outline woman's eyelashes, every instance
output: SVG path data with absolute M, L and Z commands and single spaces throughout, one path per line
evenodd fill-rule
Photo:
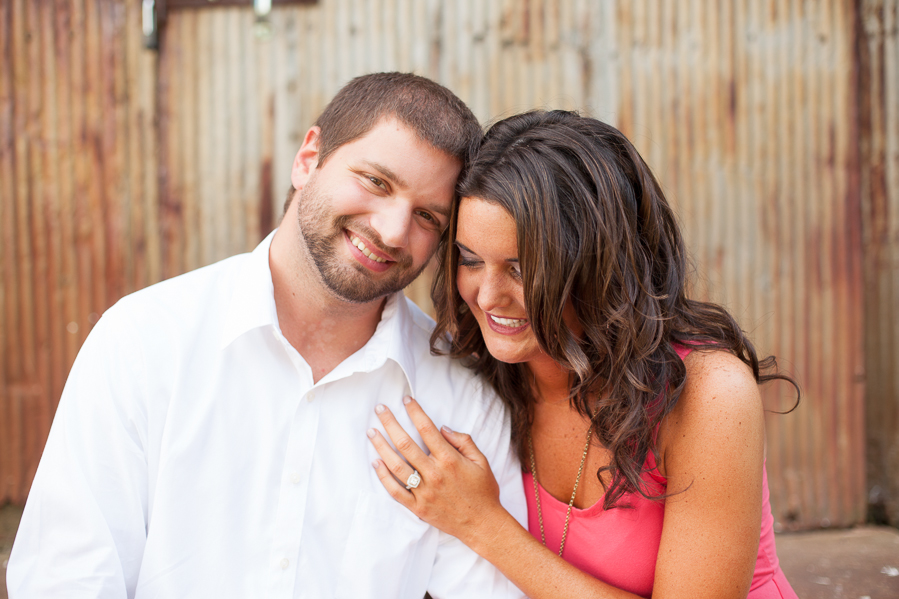
M 482 265 L 481 261 L 467 257 L 463 255 L 460 255 L 459 265 L 470 269 L 475 268 Z
M 460 252 L 459 259 L 459 266 L 469 269 L 475 269 L 483 266 L 483 261 L 476 257 L 471 256 L 464 253 Z M 517 261 L 509 260 L 509 273 L 512 278 L 520 281 L 522 277 L 519 263 Z

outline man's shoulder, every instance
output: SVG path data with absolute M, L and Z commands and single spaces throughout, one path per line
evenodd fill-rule
M 401 300 L 405 302 L 409 313 L 411 324 L 407 329 L 410 338 L 405 340 L 413 350 L 418 368 L 432 368 L 449 376 L 462 380 L 479 381 L 474 372 L 462 365 L 459 360 L 455 360 L 440 352 L 441 348 L 448 347 L 448 344 L 438 344 L 438 353 L 432 352 L 430 341 L 436 324 L 434 320 L 409 298 L 401 295 Z
M 408 311 L 412 325 L 412 333 L 415 342 L 428 344 L 431 333 L 435 326 L 435 321 L 418 306 L 414 301 L 402 294 L 399 300 L 404 302 Z
M 162 328 L 172 327 L 182 330 L 196 325 L 224 309 L 237 280 L 241 266 L 250 254 L 240 254 L 154 284 L 123 297 L 104 313 L 103 318 L 111 320 L 128 320 L 134 327 L 156 333 Z
M 403 298 L 409 309 L 412 325 L 409 329 L 412 338 L 407 341 L 414 352 L 416 362 L 415 367 L 416 392 L 424 398 L 426 394 L 439 403 L 438 409 L 471 410 L 478 412 L 494 413 L 501 418 L 504 410 L 503 404 L 491 386 L 471 369 L 463 365 L 462 361 L 439 352 L 441 349 L 448 350 L 448 343 L 438 343 L 438 353 L 432 353 L 430 343 L 431 335 L 435 326 L 434 320 L 420 309 L 416 304 L 407 298 Z

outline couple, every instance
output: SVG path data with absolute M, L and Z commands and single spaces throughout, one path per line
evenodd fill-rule
M 764 421 L 757 383 L 781 376 L 770 361 L 759 361 L 751 344 L 724 309 L 685 297 L 686 255 L 675 218 L 651 172 L 629 142 L 611 126 L 567 112 L 533 112 L 504 119 L 483 135 L 474 115 L 449 90 L 415 75 L 385 73 L 357 77 L 338 93 L 305 137 L 291 170 L 292 187 L 281 227 L 252 251 L 128 295 L 105 313 L 83 346 L 67 382 L 16 538 L 7 573 L 10 597 L 88 597 L 438 597 L 795 597 L 777 565 L 764 467 Z M 434 324 L 400 294 L 437 251 L 440 263 L 432 291 L 439 321 Z

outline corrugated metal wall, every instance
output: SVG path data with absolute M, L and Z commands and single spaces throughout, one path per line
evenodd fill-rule
M 864 424 L 859 199 L 852 178 L 856 160 L 853 94 L 853 15 L 851 2 L 694 2 L 662 5 L 654 2 L 620 3 L 617 26 L 621 99 L 617 123 L 635 141 L 668 190 L 680 214 L 700 273 L 697 293 L 726 304 L 764 352 L 776 354 L 803 386 L 804 400 L 795 415 L 768 417 L 768 462 L 775 519 L 781 527 L 849 524 L 864 519 L 863 428 Z M 770 409 L 788 407 L 787 389 L 782 385 L 765 389 Z
M 862 255 L 855 42 L 859 29 L 851 0 L 785 1 L 641 0 L 637 1 L 321 0 L 317 5 L 274 8 L 272 40 L 256 40 L 249 8 L 170 11 L 158 56 L 139 48 L 138 2 L 84 0 L 32 3 L 18 0 L 4 3 L 0 17 L 0 218 L 3 224 L 2 332 L 5 352 L 0 402 L 0 498 L 23 499 L 69 363 L 94 318 L 122 293 L 252 247 L 280 216 L 292 159 L 308 126 L 338 88 L 356 74 L 380 70 L 416 71 L 456 90 L 483 121 L 536 106 L 578 108 L 620 127 L 634 141 L 658 175 L 680 213 L 698 270 L 697 295 L 726 303 L 764 352 L 775 352 L 803 384 L 804 400 L 795 414 L 769 417 L 769 470 L 776 521 L 784 528 L 861 522 L 865 510 Z M 789 388 L 778 386 L 765 391 L 771 409 L 790 406 Z M 425 282 L 411 292 L 425 302 Z
M 142 51 L 136 2 L 58 1 L 3 0 L 0 4 L 0 248 L 0 332 L 2 351 L 0 378 L 0 502 L 24 500 L 46 438 L 54 410 L 75 354 L 98 316 L 121 295 L 161 279 L 156 181 L 157 173 L 154 120 L 155 55 Z
M 899 304 L 899 2 L 892 0 L 865 0 L 862 4 L 861 25 L 864 36 L 861 46 L 860 75 L 862 159 L 861 179 L 864 225 L 865 285 L 865 313 L 867 388 L 868 488 L 874 519 L 899 523 L 899 358 L 899 320 L 896 315 Z

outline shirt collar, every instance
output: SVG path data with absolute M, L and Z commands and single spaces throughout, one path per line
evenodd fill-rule
M 269 258 L 269 251 L 275 231 L 273 231 L 258 245 L 242 264 L 233 287 L 234 291 L 226 313 L 221 335 L 220 348 L 224 349 L 243 334 L 260 327 L 271 326 L 279 330 Z M 414 396 L 416 364 L 414 346 L 421 341 L 415 337 L 423 333 L 417 330 L 414 313 L 401 291 L 388 297 L 383 308 L 381 318 L 374 334 L 362 350 L 363 360 L 360 370 L 372 371 L 382 366 L 388 359 L 397 363 L 403 371 Z
M 422 332 L 416 330 L 413 312 L 401 290 L 386 299 L 381 318 L 374 334 L 364 348 L 365 371 L 371 371 L 383 365 L 388 359 L 394 361 L 403 371 L 409 384 L 410 392 L 415 395 L 415 375 L 416 371 L 415 346 L 419 340 L 414 337 Z
M 223 349 L 243 334 L 253 329 L 270 325 L 277 327 L 277 313 L 274 300 L 272 279 L 269 261 L 269 251 L 275 231 L 273 231 L 242 261 L 235 280 L 232 285 L 233 292 L 224 319 L 219 347 Z

